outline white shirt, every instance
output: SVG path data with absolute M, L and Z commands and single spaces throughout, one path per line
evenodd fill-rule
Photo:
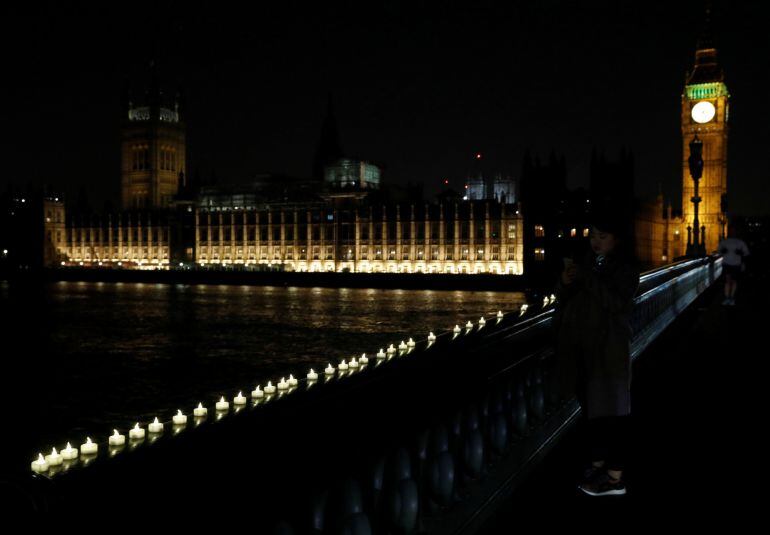
M 737 238 L 726 238 L 721 241 L 718 246 L 718 251 L 723 257 L 724 263 L 731 266 L 740 266 L 743 262 L 743 257 L 748 256 L 750 253 L 748 248 L 745 242 Z

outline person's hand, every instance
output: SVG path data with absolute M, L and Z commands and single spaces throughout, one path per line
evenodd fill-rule
M 575 280 L 577 276 L 578 268 L 576 264 L 571 264 L 566 266 L 561 275 L 561 280 L 564 285 L 568 285 L 572 284 Z

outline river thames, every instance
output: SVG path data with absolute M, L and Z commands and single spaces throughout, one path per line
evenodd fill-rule
M 231 397 L 241 390 L 246 394 L 257 384 L 275 383 L 282 376 L 304 377 L 311 366 L 319 372 L 329 363 L 365 353 L 371 356 L 380 348 L 413 337 L 417 340 L 469 321 L 520 308 L 526 296 L 519 292 L 404 290 L 125 283 L 56 283 L 18 286 L 0 283 L 0 298 L 9 328 L 4 338 L 6 391 L 24 412 L 13 426 L 25 430 L 17 437 L 13 450 L 31 454 L 71 440 L 79 443 L 87 433 L 103 439 L 114 428 L 126 429 L 138 421 L 145 423 L 157 415 L 166 420 L 179 408 L 188 413 L 199 400 L 209 406 L 221 396 Z

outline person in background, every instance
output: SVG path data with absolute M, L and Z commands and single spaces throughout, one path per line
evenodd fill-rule
M 638 285 L 640 272 L 633 252 L 633 235 L 623 215 L 604 210 L 594 213 L 590 237 L 590 249 L 578 259 L 564 259 L 564 269 L 556 287 L 557 301 L 554 322 L 556 333 L 556 373 L 563 400 L 576 395 L 581 407 L 591 464 L 586 467 L 579 489 L 592 496 L 621 495 L 627 493 L 623 475 L 627 456 L 629 428 L 631 368 L 630 347 L 630 315 Z
M 744 260 L 750 254 L 749 249 L 745 242 L 737 237 L 737 233 L 735 227 L 731 225 L 728 231 L 728 237 L 722 240 L 718 246 L 718 252 L 723 256 L 723 270 L 725 274 L 724 296 L 723 305 L 731 306 L 735 305 L 735 295 L 739 281 L 746 268 Z

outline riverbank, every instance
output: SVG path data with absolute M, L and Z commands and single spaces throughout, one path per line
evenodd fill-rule
M 228 270 L 174 270 L 164 271 L 76 268 L 66 268 L 20 273 L 7 273 L 2 277 L 7 280 L 20 279 L 36 279 L 52 282 L 62 281 L 79 282 L 133 282 L 175 284 L 214 284 L 344 288 L 412 289 L 488 291 L 525 291 L 533 286 L 525 276 L 513 275 L 469 274 L 418 274 L 374 273 L 298 272 Z

